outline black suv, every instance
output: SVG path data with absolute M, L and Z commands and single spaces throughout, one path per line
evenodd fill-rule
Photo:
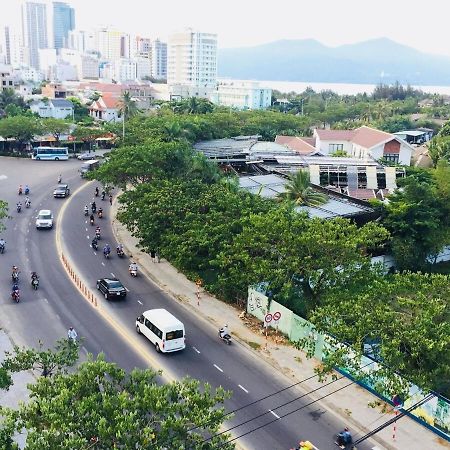
M 69 184 L 59 184 L 55 190 L 54 191 L 53 196 L 56 198 L 65 198 L 69 196 L 70 194 L 70 189 L 68 185 Z
M 98 280 L 96 284 L 97 289 L 104 294 L 105 299 L 116 298 L 122 298 L 126 297 L 127 292 L 125 288 L 119 280 L 115 278 L 103 278 Z

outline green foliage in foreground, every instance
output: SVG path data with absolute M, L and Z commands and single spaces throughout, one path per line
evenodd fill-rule
M 84 450 L 90 448 L 109 450 L 113 448 L 126 450 L 145 449 L 151 448 L 157 450 L 169 449 L 212 450 L 219 447 L 230 450 L 234 448 L 233 444 L 227 442 L 229 434 L 218 434 L 220 427 L 227 416 L 223 407 L 224 401 L 231 395 L 220 388 L 213 390 L 209 385 L 190 379 L 164 384 L 157 383 L 158 372 L 136 369 L 129 374 L 115 364 L 106 362 L 101 356 L 81 364 L 75 371 L 58 370 L 53 375 L 39 378 L 35 383 L 28 385 L 30 399 L 16 409 L 0 408 L 0 449 L 17 449 L 12 439 L 13 434 L 26 432 L 25 450 L 59 449 L 66 450 Z M 10 355 L 9 362 L 12 366 L 7 369 L 13 371 L 26 370 L 22 364 L 25 353 L 32 360 L 39 359 L 38 354 L 32 350 L 23 350 L 17 355 Z
M 333 292 L 312 314 L 311 319 L 319 330 L 335 336 L 339 341 L 349 343 L 356 357 L 351 359 L 346 349 L 330 354 L 322 369 L 326 371 L 335 366 L 351 366 L 359 376 L 365 377 L 364 370 L 359 369 L 357 356 L 362 354 L 364 341 L 379 342 L 376 352 L 384 365 L 372 374 L 372 380 L 381 392 L 385 392 L 389 397 L 402 387 L 399 379 L 391 375 L 393 369 L 424 389 L 433 389 L 448 396 L 450 392 L 450 351 L 450 303 L 450 277 L 445 275 L 425 275 L 418 273 L 402 273 L 384 277 L 375 277 L 359 293 L 348 289 L 344 286 L 340 292 Z M 385 376 L 390 382 L 379 385 L 379 375 Z

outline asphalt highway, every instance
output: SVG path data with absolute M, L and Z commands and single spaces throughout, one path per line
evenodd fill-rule
M 83 213 L 84 206 L 92 201 L 96 184 L 81 180 L 77 172 L 80 162 L 49 162 L 0 158 L 0 198 L 9 202 L 11 218 L 6 221 L 7 231 L 1 234 L 7 241 L 7 250 L 0 258 L 0 282 L 3 287 L 0 302 L 0 326 L 4 327 L 16 343 L 23 345 L 36 345 L 39 340 L 49 347 L 59 338 L 65 337 L 68 327 L 72 324 L 83 339 L 83 359 L 87 353 L 97 354 L 103 352 L 107 360 L 116 362 L 127 370 L 137 367 L 152 367 L 156 370 L 163 370 L 164 380 L 189 376 L 232 391 L 233 395 L 226 405 L 228 410 L 240 408 L 290 385 L 290 380 L 235 341 L 230 347 L 218 339 L 216 329 L 181 303 L 171 298 L 156 285 L 142 275 L 132 279 L 128 272 L 129 258 L 117 258 L 110 223 L 110 203 L 96 198 L 97 207 L 102 206 L 105 214 L 102 220 L 96 219 L 102 230 L 99 252 L 94 252 L 90 245 L 95 227 L 90 226 Z M 239 411 L 225 424 L 225 429 L 236 426 L 233 430 L 233 436 L 247 435 L 235 441 L 248 449 L 281 450 L 293 448 L 300 439 L 310 440 L 321 450 L 336 448 L 333 439 L 334 434 L 345 426 L 319 402 L 304 406 L 314 400 L 308 396 L 298 399 L 306 392 L 294 387 Z M 135 318 L 144 311 L 152 308 L 166 308 L 186 325 L 187 348 L 183 351 L 170 354 L 158 354 L 147 339 L 135 332 Z M 129 291 L 125 300 L 108 302 L 95 289 L 97 279 L 113 275 L 120 279 Z M 97 294 L 98 306 L 94 306 L 80 294 L 63 269 L 58 253 L 60 248 L 69 259 L 72 266 L 93 292 Z M 57 230 L 36 230 L 34 224 L 37 210 L 49 208 L 54 212 Z M 10 274 L 13 263 L 21 269 L 21 302 L 15 305 L 9 297 L 11 282 Z M 16 214 L 14 206 L 18 198 L 17 187 L 21 184 L 30 184 L 32 207 Z M 52 194 L 59 172 L 71 188 L 72 194 L 68 199 L 53 199 Z M 37 270 L 40 276 L 41 284 L 37 292 L 31 290 L 29 275 L 32 270 Z M 100 251 L 106 241 L 112 246 L 112 257 L 107 261 Z M 303 409 L 278 420 L 274 420 L 298 408 Z M 372 448 L 368 443 L 357 448 Z M 333 390 L 331 385 L 322 395 Z M 250 432 L 261 425 L 259 430 Z

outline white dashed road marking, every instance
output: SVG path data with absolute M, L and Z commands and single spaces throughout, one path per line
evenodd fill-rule
M 143 304 L 140 300 L 136 301 L 141 305 L 143 305 Z
M 280 416 L 279 416 L 274 412 L 271 410 L 269 410 L 272 415 L 273 415 L 278 419 L 280 419 Z
M 114 278 L 115 278 L 115 274 L 111 272 L 111 276 Z
M 246 393 L 248 393 L 248 390 L 241 385 L 239 383 L 238 387 L 244 391 Z
M 105 263 L 104 262 L 100 263 L 104 266 L 105 266 Z
M 126 286 L 125 289 L 127 292 L 130 292 L 128 288 Z
M 218 370 L 223 373 L 223 371 L 220 367 L 215 364 L 214 363 L 214 367 Z
M 192 348 L 199 354 L 202 353 L 195 347 Z

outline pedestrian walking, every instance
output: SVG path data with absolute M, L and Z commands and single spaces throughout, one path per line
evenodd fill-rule
M 109 200 L 111 206 L 112 204 L 112 202 L 113 198 L 111 194 L 109 194 Z
M 155 253 L 155 258 L 157 263 L 160 263 L 160 253 L 158 249 L 157 249 Z
M 150 250 L 150 253 L 152 261 L 153 262 L 155 263 L 156 261 L 156 251 L 154 250 Z

